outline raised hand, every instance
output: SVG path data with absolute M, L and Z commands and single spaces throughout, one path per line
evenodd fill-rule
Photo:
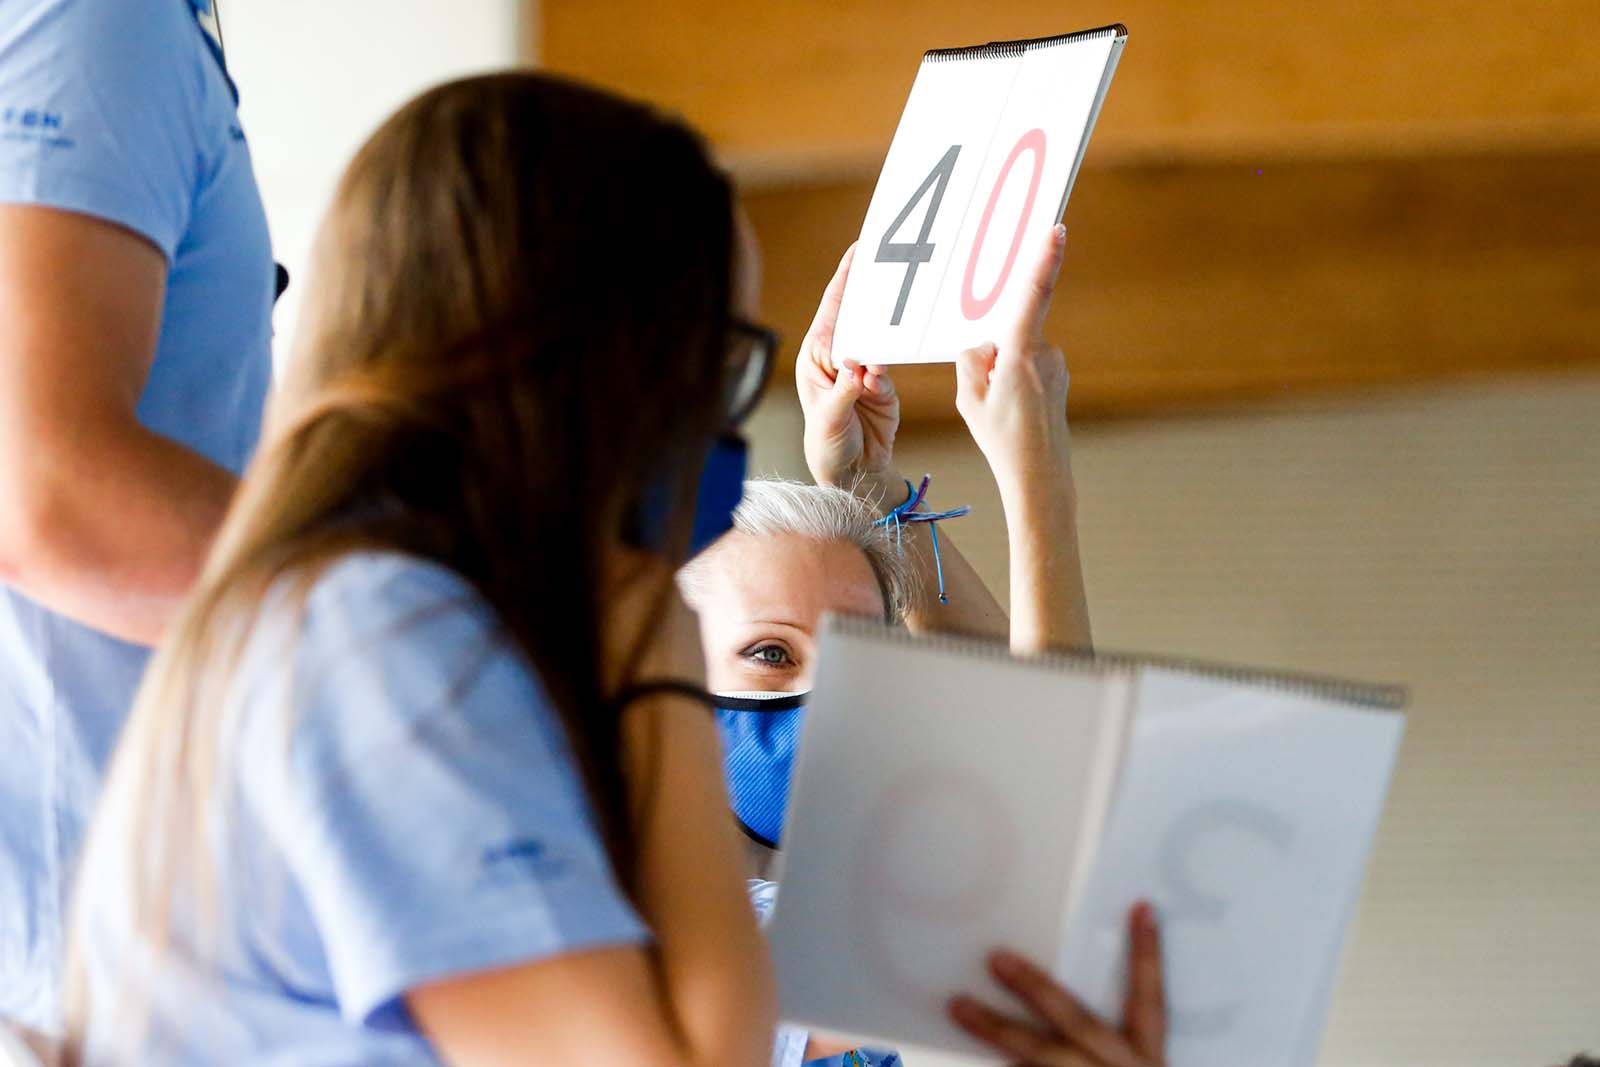
M 835 326 L 854 250 L 854 245 L 846 252 L 825 291 L 814 320 L 801 345 L 794 373 L 805 420 L 804 449 L 808 466 L 818 484 L 850 486 L 858 477 L 886 474 L 891 468 L 893 445 L 900 418 L 900 402 L 892 381 L 883 366 L 863 366 L 850 361 L 835 369 L 832 353 Z
M 952 1019 L 974 1037 L 1016 1062 L 1036 1067 L 1164 1067 L 1167 1021 L 1158 930 L 1149 904 L 1140 904 L 1130 913 L 1130 950 L 1129 977 L 1122 1028 L 1118 1029 L 1101 1020 L 1043 970 L 1016 954 L 1002 951 L 992 954 L 989 967 L 995 979 L 1022 1002 L 1030 1018 L 1019 1020 L 996 1011 L 965 995 L 953 998 L 948 1008 Z
M 1076 491 L 1072 476 L 1066 409 L 1068 374 L 1062 351 L 1044 339 L 1043 330 L 1062 260 L 1066 230 L 1059 225 L 1049 230 L 1027 270 L 1027 294 L 1015 318 L 997 332 L 997 342 L 972 348 L 958 355 L 956 406 L 995 476 L 1005 511 L 1010 559 L 1011 646 L 1017 653 L 1032 653 L 1051 648 L 1088 649 L 1092 641 L 1076 533 Z
M 1029 489 L 1042 479 L 1055 480 L 1067 464 L 1068 448 L 1066 409 L 1068 374 L 1063 353 L 1044 338 L 1043 329 L 1061 266 L 1065 239 L 1065 228 L 1057 224 L 1041 243 L 1029 274 L 1027 296 L 1015 320 L 1003 327 L 996 340 L 962 352 L 957 359 L 957 408 L 1003 489 Z

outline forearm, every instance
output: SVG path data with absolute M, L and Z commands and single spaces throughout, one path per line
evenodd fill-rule
M 947 524 L 940 524 L 939 546 L 947 603 L 941 603 L 938 596 L 938 570 L 932 548 L 931 529 L 925 524 L 906 524 L 901 527 L 901 542 L 916 579 L 916 588 L 906 621 L 912 632 L 943 632 L 1005 638 L 1010 630 L 1006 614 L 981 577 L 957 547 Z M 865 477 L 855 491 L 884 513 L 905 500 L 907 480 L 896 471 Z
M 765 944 L 746 894 L 739 843 L 722 785 L 718 740 L 705 708 L 678 696 L 640 703 L 627 712 L 626 743 L 637 834 L 636 898 L 641 914 L 653 932 L 658 984 L 664 1013 L 688 1064 L 762 1063 L 769 1057 L 776 1021 L 775 996 Z
M 1011 647 L 1019 655 L 1054 649 L 1091 650 L 1092 638 L 1077 533 L 1077 499 L 1069 459 L 1064 455 L 1035 474 L 998 478 L 1007 522 L 1010 573 Z
M 137 426 L 111 434 L 86 432 L 81 439 L 55 447 L 35 447 L 28 456 L 28 485 L 8 484 L 8 515 L 0 521 L 5 582 L 52 610 L 131 642 L 154 645 L 196 576 L 237 484 L 232 473 L 173 441 Z

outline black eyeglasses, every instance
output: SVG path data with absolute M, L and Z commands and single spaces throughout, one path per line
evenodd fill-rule
M 724 398 L 724 409 L 728 427 L 735 427 L 743 423 L 758 404 L 770 377 L 779 344 L 779 335 L 771 329 L 735 316 L 730 322 Z

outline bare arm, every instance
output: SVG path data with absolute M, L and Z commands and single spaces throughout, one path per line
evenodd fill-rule
M 1003 332 L 1000 342 L 965 351 L 957 360 L 957 407 L 995 474 L 1007 517 L 1011 583 L 1011 646 L 1019 654 L 1054 648 L 1087 650 L 1092 641 L 1077 535 L 1077 498 L 1072 476 L 1066 408 L 1068 377 L 1063 353 L 1043 338 L 1042 331 L 1062 259 L 1065 231 L 1057 225 L 1042 243 L 1031 269 L 1029 296 L 1016 323 Z
M 928 528 L 908 526 L 902 532 L 922 591 L 907 620 L 911 630 L 1009 637 L 1015 652 L 1092 646 L 1076 529 L 1077 501 L 1072 475 L 1065 406 L 1068 375 L 1061 351 L 1043 340 L 1042 331 L 1060 266 L 1063 246 L 1056 230 L 1043 244 L 1031 271 L 1029 296 L 1015 322 L 1003 328 L 1000 343 L 963 353 L 957 364 L 957 405 L 985 456 L 1001 492 L 1008 535 L 1011 620 L 959 550 L 946 524 L 939 533 L 947 605 L 936 599 L 937 575 Z M 821 484 L 847 485 L 885 511 L 905 499 L 905 479 L 892 466 L 893 445 L 899 422 L 899 397 L 884 367 L 832 366 L 833 331 L 853 252 L 846 254 L 826 291 L 797 359 L 796 380 L 806 418 L 805 453 L 814 478 Z
M 1069 459 L 1063 454 L 1055 473 L 1002 485 L 1001 491 L 1007 518 L 1011 599 L 1011 647 L 1020 654 L 1051 649 L 1092 650 L 1092 636 L 1076 530 L 1077 501 Z
M 907 615 L 907 625 L 913 632 L 954 633 L 1005 639 L 1011 627 L 1003 608 L 975 569 L 957 547 L 950 524 L 939 524 L 939 547 L 947 604 L 938 600 L 938 571 L 932 549 L 931 530 L 924 524 L 902 525 L 901 538 L 918 580 L 917 596 Z M 857 484 L 857 491 L 885 511 L 905 501 L 907 478 L 896 472 L 866 476 Z M 937 510 L 930 490 L 928 508 Z
M 664 695 L 635 703 L 625 714 L 623 759 L 637 841 L 634 899 L 655 940 L 648 946 L 599 949 L 443 981 L 410 991 L 408 1005 L 443 1060 L 457 1067 L 506 1067 L 528 1063 L 617 1063 L 659 1065 L 713 1065 L 767 1062 L 775 1027 L 775 996 L 766 949 L 744 889 L 741 847 L 728 811 L 716 730 L 705 706 L 680 696 Z M 639 677 L 699 680 L 703 674 L 694 618 L 674 595 L 660 645 L 678 645 L 639 671 Z
M 139 424 L 135 411 L 157 347 L 167 268 L 160 250 L 128 230 L 85 216 L 38 207 L 0 205 L 0 579 L 46 607 L 126 640 L 153 644 L 197 573 L 230 499 L 236 480 L 226 469 Z
M 883 512 L 904 501 L 906 479 L 892 468 L 892 448 L 899 421 L 899 398 L 884 368 L 849 365 L 837 371 L 833 366 L 831 342 L 854 248 L 844 256 L 821 301 L 815 320 L 801 345 L 796 366 L 796 381 L 805 416 L 805 454 L 816 482 L 851 489 Z M 957 547 L 947 525 L 939 531 L 940 553 L 948 602 L 942 605 L 937 598 L 937 577 L 929 529 L 919 525 L 902 528 L 904 543 L 918 581 L 919 593 L 906 618 L 910 629 L 921 632 L 953 632 L 1004 638 L 1009 631 L 1005 612 Z

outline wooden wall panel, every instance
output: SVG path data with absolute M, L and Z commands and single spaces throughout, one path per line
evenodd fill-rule
M 1124 21 L 1132 35 L 1070 205 L 1067 274 L 1051 329 L 1070 354 L 1078 415 L 1126 414 L 1301 396 L 1314 391 L 1600 364 L 1600 0 L 1548 0 L 1534 7 L 1435 0 L 1284 3 L 1280 0 L 991 0 L 827 0 L 802 4 L 774 0 L 542 0 L 536 11 L 541 64 L 659 102 L 693 120 L 732 164 L 766 248 L 769 316 L 796 342 L 841 250 L 854 236 L 923 49 Z M 905 368 L 897 375 L 914 419 L 951 413 L 949 368 Z
M 1130 27 L 1130 41 L 1098 131 L 1092 157 L 1104 162 L 1149 158 L 1274 159 L 1289 154 L 1411 154 L 1444 148 L 1600 144 L 1600 4 L 1593 0 L 1545 0 L 1536 6 L 1432 0 L 1286 3 L 1281 0 L 1006 0 L 976 5 L 959 0 L 870 0 L 795 3 L 754 0 L 543 0 L 540 63 L 660 102 L 698 123 L 746 176 L 757 181 L 802 179 L 823 171 L 837 178 L 876 172 L 924 48 L 1077 29 L 1119 20 Z
M 1305 162 L 1262 167 L 1205 165 L 1085 169 L 1069 206 L 1067 259 L 1050 330 L 1070 356 L 1073 410 L 1080 415 L 1123 414 L 1303 396 L 1307 391 L 1600 364 L 1600 151 L 1585 154 Z M 764 244 L 768 315 L 797 343 L 840 253 L 857 234 L 871 182 L 756 191 L 746 201 Z M 951 371 L 946 367 L 907 367 L 897 373 L 912 419 L 953 415 Z

